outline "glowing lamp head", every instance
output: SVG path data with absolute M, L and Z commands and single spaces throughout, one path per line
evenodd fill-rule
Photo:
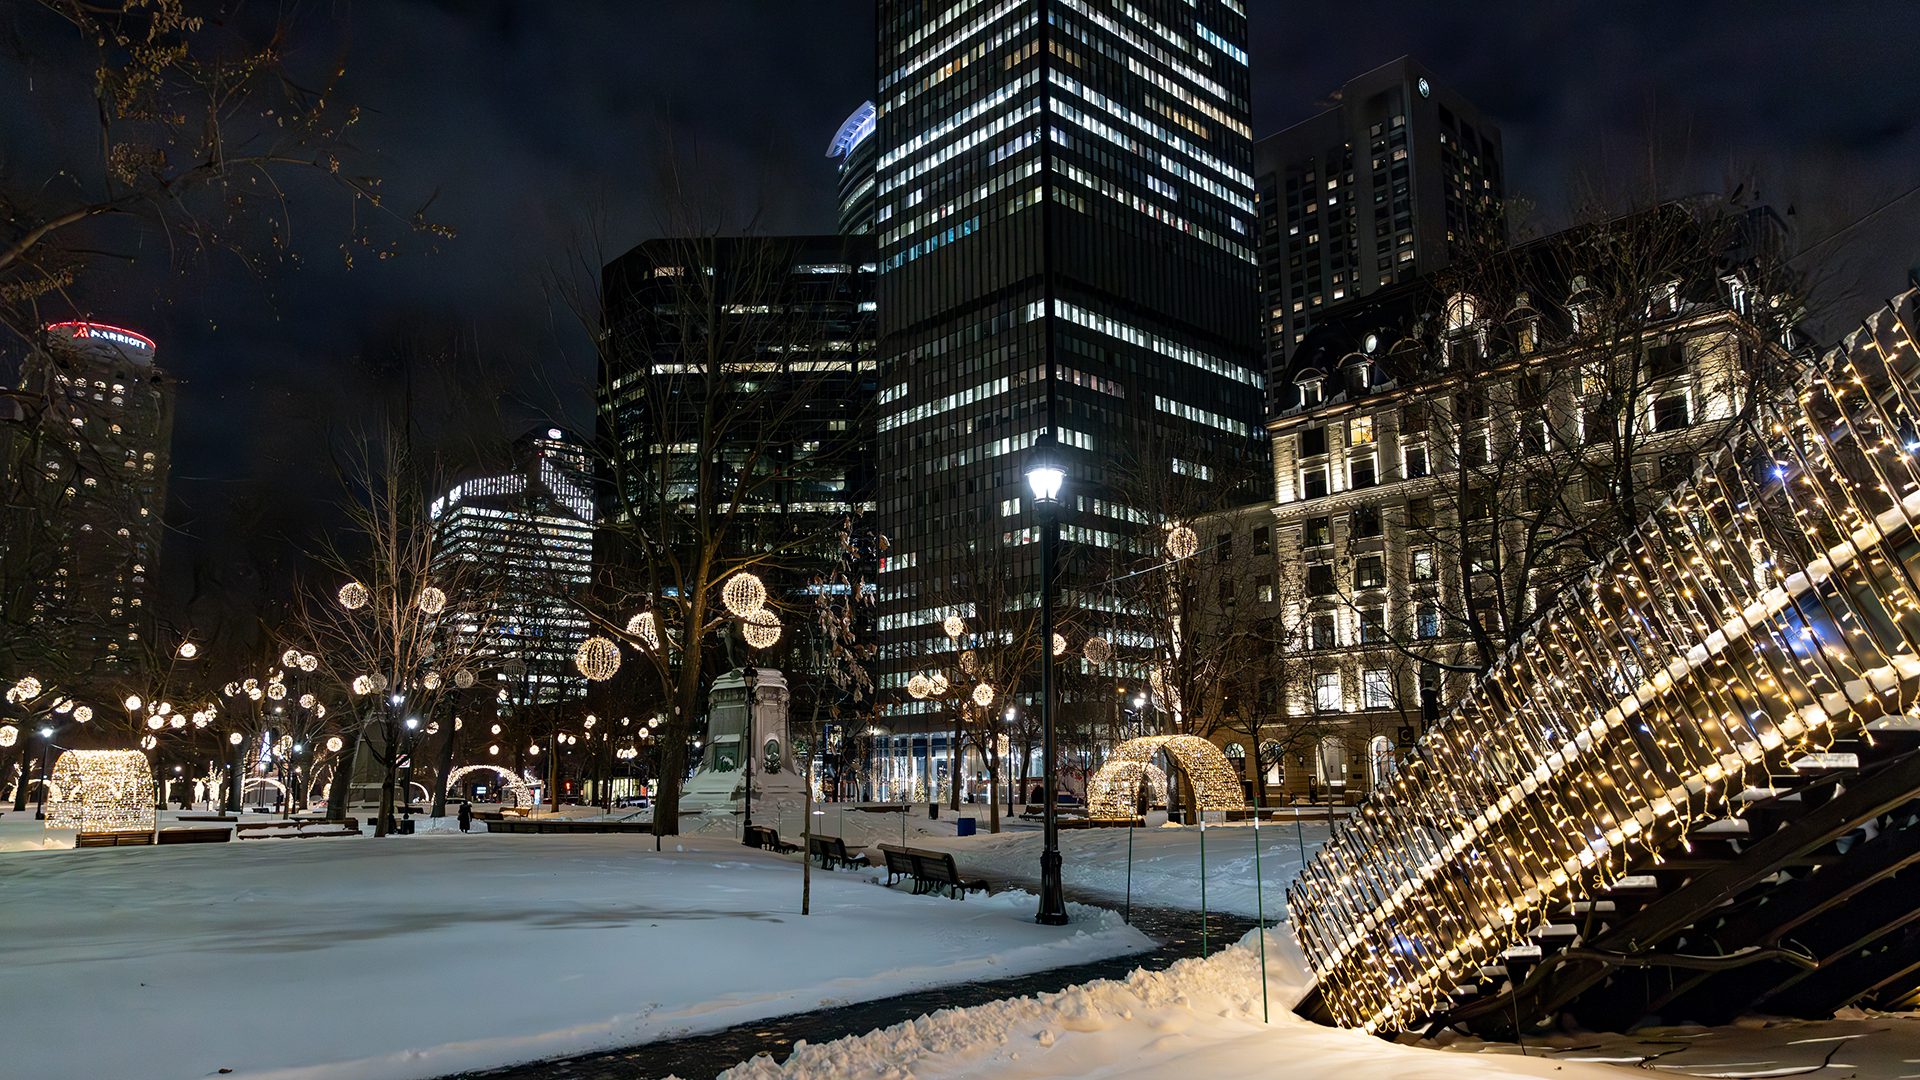
M 181 642 L 177 650 L 177 654 L 181 659 L 188 660 L 194 659 L 198 654 L 198 647 L 191 641 Z
M 129 695 L 123 702 L 124 708 L 130 712 L 138 711 L 142 707 L 143 701 L 138 695 Z
M 1026 470 L 1026 477 L 1031 495 L 1036 504 L 1042 506 L 1052 506 L 1057 504 L 1066 478 L 1066 470 L 1060 462 L 1054 437 L 1049 433 L 1037 440 L 1035 452 Z
M 228 740 L 231 745 L 238 746 L 244 741 L 244 736 L 239 732 L 232 732 L 229 736 Z

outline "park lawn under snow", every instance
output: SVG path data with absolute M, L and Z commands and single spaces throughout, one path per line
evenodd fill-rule
M 205 1077 L 230 1068 L 234 1077 L 420 1077 L 626 1045 L 947 983 L 1016 974 L 1148 948 L 1150 942 L 1109 912 L 1080 908 L 1066 929 L 1036 926 L 1031 896 L 1021 893 L 956 901 L 879 888 L 872 873 L 813 873 L 813 916 L 799 917 L 799 863 L 717 838 L 690 837 L 655 854 L 649 835 L 435 835 L 416 837 L 278 840 L 0 855 L 0 916 L 5 919 L 6 978 L 0 980 L 0 1016 L 6 1019 L 5 1072 L 25 1077 Z
M 1264 1015 L 1256 934 L 1206 959 L 1181 960 L 1163 972 L 1136 971 L 1124 980 L 1100 980 L 1055 993 L 942 1011 L 871 1033 L 817 1045 L 801 1044 L 783 1065 L 762 1056 L 722 1074 L 724 1080 L 1033 1080 L 1056 1077 L 1108 1080 L 1189 1077 L 1215 1080 L 1465 1080 L 1486 1077 L 1550 1077 L 1559 1080 L 1621 1080 L 1650 1071 L 1682 1076 L 1752 1078 L 1808 1075 L 1889 1079 L 1920 1075 L 1920 1020 L 1910 1016 L 1856 1016 L 1824 1022 L 1750 1020 L 1723 1028 L 1666 1028 L 1625 1035 L 1559 1035 L 1521 1056 L 1519 1047 L 1462 1042 L 1447 1050 L 1388 1042 L 1354 1030 L 1319 1027 L 1290 1012 L 1308 983 L 1303 962 L 1284 927 L 1267 931 L 1267 1002 Z

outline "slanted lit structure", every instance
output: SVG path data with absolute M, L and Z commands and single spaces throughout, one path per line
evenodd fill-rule
M 1299 1011 L 1372 1031 L 1456 1023 L 1495 1036 L 1562 1019 L 1603 1031 L 1648 1015 L 1716 1024 L 1746 1011 L 1811 1016 L 1856 1003 L 1905 1008 L 1920 991 L 1920 932 L 1912 927 L 1920 834 L 1920 405 L 1919 291 L 1906 293 L 1808 370 L 1779 400 L 1758 402 L 1623 544 L 1522 637 L 1404 760 L 1394 779 L 1333 836 L 1288 892 L 1293 926 L 1317 981 Z
M 1244 809 L 1245 801 L 1238 771 L 1212 742 L 1193 735 L 1158 735 L 1132 739 L 1119 745 L 1088 785 L 1088 813 L 1094 820 L 1119 820 L 1134 817 L 1140 784 L 1143 778 L 1153 784 L 1154 793 L 1162 803 L 1167 799 L 1167 775 L 1151 762 L 1162 751 L 1193 790 L 1196 804 L 1201 813 Z
M 81 832 L 141 832 L 155 829 L 155 783 L 145 754 L 134 750 L 67 750 L 55 761 L 48 787 L 45 824 L 47 829 L 72 829 Z

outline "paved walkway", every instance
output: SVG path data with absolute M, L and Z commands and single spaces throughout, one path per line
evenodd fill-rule
M 783 1060 L 798 1040 L 820 1043 L 900 1023 L 943 1008 L 971 1006 L 1003 998 L 1052 992 L 1095 979 L 1124 977 L 1136 968 L 1162 969 L 1183 958 L 1200 955 L 1203 944 L 1199 912 L 1134 905 L 1131 922 L 1160 944 L 1152 951 L 1003 979 L 962 983 L 867 1002 L 767 1019 L 713 1032 L 615 1050 L 458 1075 L 445 1080 L 650 1080 L 667 1077 L 706 1078 L 762 1052 Z M 1251 918 L 1212 912 L 1207 921 L 1207 945 L 1213 951 L 1235 942 L 1255 925 Z

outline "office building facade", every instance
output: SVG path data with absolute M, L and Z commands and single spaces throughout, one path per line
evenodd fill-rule
M 872 138 L 875 129 L 876 113 L 874 103 L 865 102 L 851 114 L 836 132 L 828 147 L 827 157 L 837 163 L 838 233 L 842 236 L 871 234 L 874 226 L 876 144 Z
M 1266 453 L 1257 432 L 1262 390 L 1245 10 L 1236 0 L 885 0 L 879 6 L 876 229 L 879 247 L 881 528 L 891 540 L 879 595 L 880 691 L 896 726 L 939 728 L 940 703 L 909 700 L 902 687 L 951 644 L 941 627 L 948 614 L 981 621 L 948 601 L 982 565 L 1012 576 L 1015 607 L 1039 603 L 1039 527 L 1022 477 L 1038 439 L 1050 432 L 1068 473 L 1061 512 L 1064 601 L 1097 610 L 1102 601 L 1080 587 L 1132 552 L 1145 514 L 1124 499 L 1120 475 L 1151 448 L 1186 448 L 1154 467 L 1204 473 L 1218 456 Z M 1105 674 L 1136 674 L 1144 641 L 1116 610 L 1083 620 L 1077 634 L 1105 633 L 1124 654 Z
M 586 684 L 572 664 L 574 655 L 590 628 L 566 597 L 587 587 L 592 573 L 593 501 L 587 450 L 578 438 L 557 427 L 533 431 L 515 442 L 511 470 L 465 479 L 429 505 L 429 514 L 435 530 L 435 565 L 464 561 L 487 567 L 487 610 L 468 613 L 489 640 L 476 651 L 505 673 L 502 685 L 512 700 L 525 704 L 551 703 L 584 696 Z
M 1442 268 L 1474 242 L 1499 242 L 1505 238 L 1504 164 L 1500 131 L 1469 102 L 1423 66 L 1404 57 L 1353 79 L 1340 88 L 1335 106 L 1256 143 L 1254 152 L 1261 216 L 1261 252 L 1271 371 L 1281 370 L 1292 351 L 1331 307 Z

